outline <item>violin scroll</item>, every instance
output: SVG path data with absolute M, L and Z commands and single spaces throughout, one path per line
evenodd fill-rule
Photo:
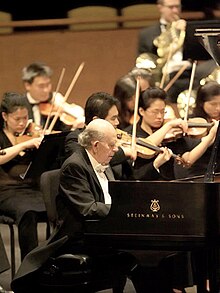
M 191 165 L 190 162 L 186 161 L 179 155 L 172 154 L 174 155 L 171 156 L 173 156 L 175 160 L 178 165 L 181 165 L 185 168 L 191 167 L 189 166 Z

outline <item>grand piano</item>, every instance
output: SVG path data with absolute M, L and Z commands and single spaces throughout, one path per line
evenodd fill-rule
M 112 197 L 112 207 L 107 217 L 101 220 L 95 220 L 87 222 L 87 235 L 91 241 L 98 242 L 122 249 L 146 249 L 157 248 L 190 249 L 195 246 L 214 245 L 218 240 L 220 229 L 219 224 L 220 210 L 220 196 L 218 183 L 208 183 L 189 181 L 172 182 L 128 181 L 113 181 L 109 183 L 109 191 Z
M 207 275 L 210 285 L 209 292 L 214 293 L 218 293 L 217 284 L 217 279 L 218 257 L 220 234 L 220 186 L 214 171 L 216 162 L 216 155 L 219 147 L 220 133 L 220 127 L 219 127 L 213 147 L 207 172 L 203 178 L 200 177 L 170 182 L 164 181 L 157 182 L 123 181 L 115 181 L 109 182 L 109 191 L 112 197 L 112 206 L 107 218 L 100 220 L 87 221 L 85 237 L 91 245 L 101 245 L 113 247 L 123 250 L 165 250 L 192 251 L 198 249 L 204 249 L 207 257 Z M 216 62 L 220 65 L 220 29 L 204 29 L 197 32 L 201 42 Z

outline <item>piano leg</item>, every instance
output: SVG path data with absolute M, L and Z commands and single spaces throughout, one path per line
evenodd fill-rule
M 177 289 L 185 293 L 184 288 L 193 286 L 193 273 L 191 265 L 191 252 L 176 252 L 156 251 L 155 250 L 151 257 L 151 252 L 147 253 L 147 252 L 142 251 L 139 256 L 139 264 L 136 269 L 132 272 L 131 279 L 137 293 L 144 293 L 148 292 L 153 293 L 171 293 L 173 289 Z M 155 260 L 157 256 L 161 256 L 156 261 Z M 138 254 L 136 252 L 136 257 Z M 142 257 L 140 260 L 140 255 Z
M 207 292 L 214 293 L 219 293 L 219 278 L 218 274 L 219 264 L 219 252 L 220 254 L 219 248 L 212 248 L 208 250 L 208 265 L 209 279 L 210 291 Z
M 197 293 L 219 293 L 218 282 L 218 273 L 219 253 L 219 248 L 211 248 L 198 250 L 193 252 L 193 257 L 195 269 L 195 278 L 197 289 Z

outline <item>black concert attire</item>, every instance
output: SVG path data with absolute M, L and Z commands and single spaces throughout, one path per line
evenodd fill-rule
M 120 180 L 133 179 L 133 172 L 131 167 L 131 163 L 125 155 L 122 149 L 119 147 L 117 152 L 115 154 L 110 162 L 110 166 L 111 166 L 116 180 Z M 75 130 L 70 132 L 66 137 L 65 142 L 65 158 L 67 158 L 75 152 L 79 147 L 78 140 L 78 136 L 83 130 L 83 128 L 79 129 L 75 129 Z
M 140 180 L 171 180 L 188 177 L 190 176 L 190 174 L 198 175 L 199 170 L 204 162 L 204 158 L 209 156 L 209 150 L 197 161 L 200 163 L 195 162 L 190 168 L 184 168 L 180 165 L 172 158 L 164 164 L 159 168 L 159 172 L 155 169 L 153 165 L 154 157 L 150 159 L 144 159 L 140 157 L 137 157 L 134 167 L 134 175 L 135 179 Z M 172 141 L 162 142 L 161 146 L 165 146 L 172 150 L 173 153 L 181 156 L 186 152 L 190 151 L 200 143 L 200 139 L 195 138 L 195 139 L 185 136 Z M 150 135 L 144 131 L 141 127 L 138 121 L 137 128 L 137 137 L 146 138 Z M 126 129 L 128 133 L 132 133 L 132 125 Z M 206 165 L 203 165 L 203 172 Z M 206 162 L 207 165 L 207 159 Z
M 16 292 L 27 293 L 34 284 L 33 292 L 39 292 L 40 281 L 43 275 L 52 282 L 56 282 L 55 278 L 62 278 L 62 274 L 59 276 L 52 273 L 50 277 L 50 269 L 47 270 L 47 266 L 52 269 L 50 261 L 47 261 L 51 255 L 54 258 L 63 254 L 72 254 L 77 256 L 77 254 L 85 254 L 91 256 L 91 262 L 90 267 L 96 278 L 102 279 L 105 273 L 111 274 L 112 270 L 117 276 L 125 276 L 136 263 L 135 259 L 132 255 L 125 253 L 116 251 L 108 246 L 104 247 L 96 243 L 96 247 L 90 247 L 84 240 L 84 223 L 86 219 L 99 219 L 103 218 L 109 213 L 110 205 L 105 203 L 105 193 L 100 182 L 96 171 L 87 151 L 79 145 L 77 150 L 69 157 L 65 161 L 61 168 L 60 175 L 60 184 L 59 193 L 57 196 L 57 208 L 60 224 L 56 231 L 44 245 L 39 246 L 28 254 L 18 271 L 12 283 L 12 289 Z M 68 258 L 67 260 L 67 266 L 63 269 L 68 271 L 73 278 L 69 285 L 74 284 L 74 266 L 68 265 Z M 107 173 L 106 169 L 106 178 L 115 179 L 110 167 Z M 65 274 L 62 285 L 65 286 Z M 124 286 L 124 279 L 121 285 Z M 88 293 L 94 291 L 84 291 Z
M 153 43 L 156 37 L 157 37 L 161 34 L 163 30 L 166 30 L 165 25 L 158 22 L 158 23 L 152 26 L 145 28 L 140 31 L 138 42 L 138 55 L 145 53 L 149 53 L 154 54 L 157 58 L 157 47 Z M 168 100 L 172 102 L 176 104 L 178 95 L 183 91 L 189 89 L 189 83 L 191 75 L 192 68 L 189 66 L 175 82 L 169 90 L 167 91 L 168 95 Z M 193 86 L 193 88 L 197 88 L 201 79 L 208 76 L 216 67 L 216 63 L 212 60 L 208 60 L 199 63 L 196 68 L 195 76 Z M 187 43 L 185 37 L 185 41 L 183 45 L 182 52 L 182 60 L 187 60 L 185 56 L 189 45 Z M 170 75 L 171 80 L 175 75 L 179 69 L 175 71 L 175 66 L 173 66 L 173 70 L 167 73 Z M 177 64 L 182 61 L 176 61 Z
M 202 156 L 189 168 L 182 169 L 181 166 L 175 165 L 175 178 L 178 179 L 191 177 L 198 176 L 204 176 L 207 170 L 207 168 L 210 158 L 212 150 L 212 146 L 210 146 Z M 215 173 L 219 173 L 220 171 L 220 163 L 219 165 L 220 159 L 220 152 L 217 153 L 217 158 L 215 168 L 214 167 Z
M 42 195 L 36 183 L 31 181 L 30 179 L 21 179 L 21 175 L 25 172 L 31 160 L 32 151 L 30 150 L 21 155 L 18 155 L 8 162 L 0 166 L 0 212 L 13 218 L 18 226 L 19 243 L 21 251 L 21 258 L 23 259 L 26 254 L 38 245 L 37 228 L 37 224 L 41 218 L 46 220 L 46 211 Z M 7 148 L 13 146 L 3 131 L 0 131 L 0 145 L 1 149 Z
M 43 128 L 46 122 L 47 118 L 47 116 L 45 116 L 40 113 L 39 104 L 44 104 L 50 103 L 50 102 L 52 98 L 52 92 L 48 101 L 47 101 L 39 103 L 35 102 L 30 102 L 28 98 L 28 94 L 25 95 L 26 106 L 28 110 L 28 115 L 29 119 L 32 119 L 34 123 L 35 123 Z M 65 124 L 58 118 L 54 126 L 53 130 L 67 131 L 71 129 L 71 126 L 69 126 Z M 40 121 L 36 121 L 34 113 L 34 108 L 38 108 L 36 109 L 39 113 L 40 118 L 39 116 Z M 49 126 L 54 116 L 53 115 L 51 116 L 48 127 Z
M 138 156 L 135 162 L 134 167 L 134 178 L 137 180 L 170 180 L 174 179 L 173 167 L 173 161 L 172 159 L 168 162 L 161 166 L 160 170 L 156 170 L 153 165 L 153 164 L 155 157 L 149 159 L 145 159 L 139 156 Z M 136 132 L 136 136 L 142 138 L 146 138 L 150 135 L 142 129 L 140 124 L 142 123 L 138 122 Z M 130 126 L 124 130 L 128 132 L 128 133 L 132 134 L 132 126 Z

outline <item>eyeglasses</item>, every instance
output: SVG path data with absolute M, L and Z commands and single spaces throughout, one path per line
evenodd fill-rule
M 164 116 L 165 115 L 167 111 L 165 110 L 160 110 L 162 111 L 158 110 L 147 110 L 145 111 L 154 116 L 158 116 L 160 114 L 162 116 Z
M 182 5 L 178 4 L 180 5 L 167 5 L 163 4 L 161 5 L 170 9 L 172 9 L 176 8 L 177 9 L 181 9 L 182 7 Z

